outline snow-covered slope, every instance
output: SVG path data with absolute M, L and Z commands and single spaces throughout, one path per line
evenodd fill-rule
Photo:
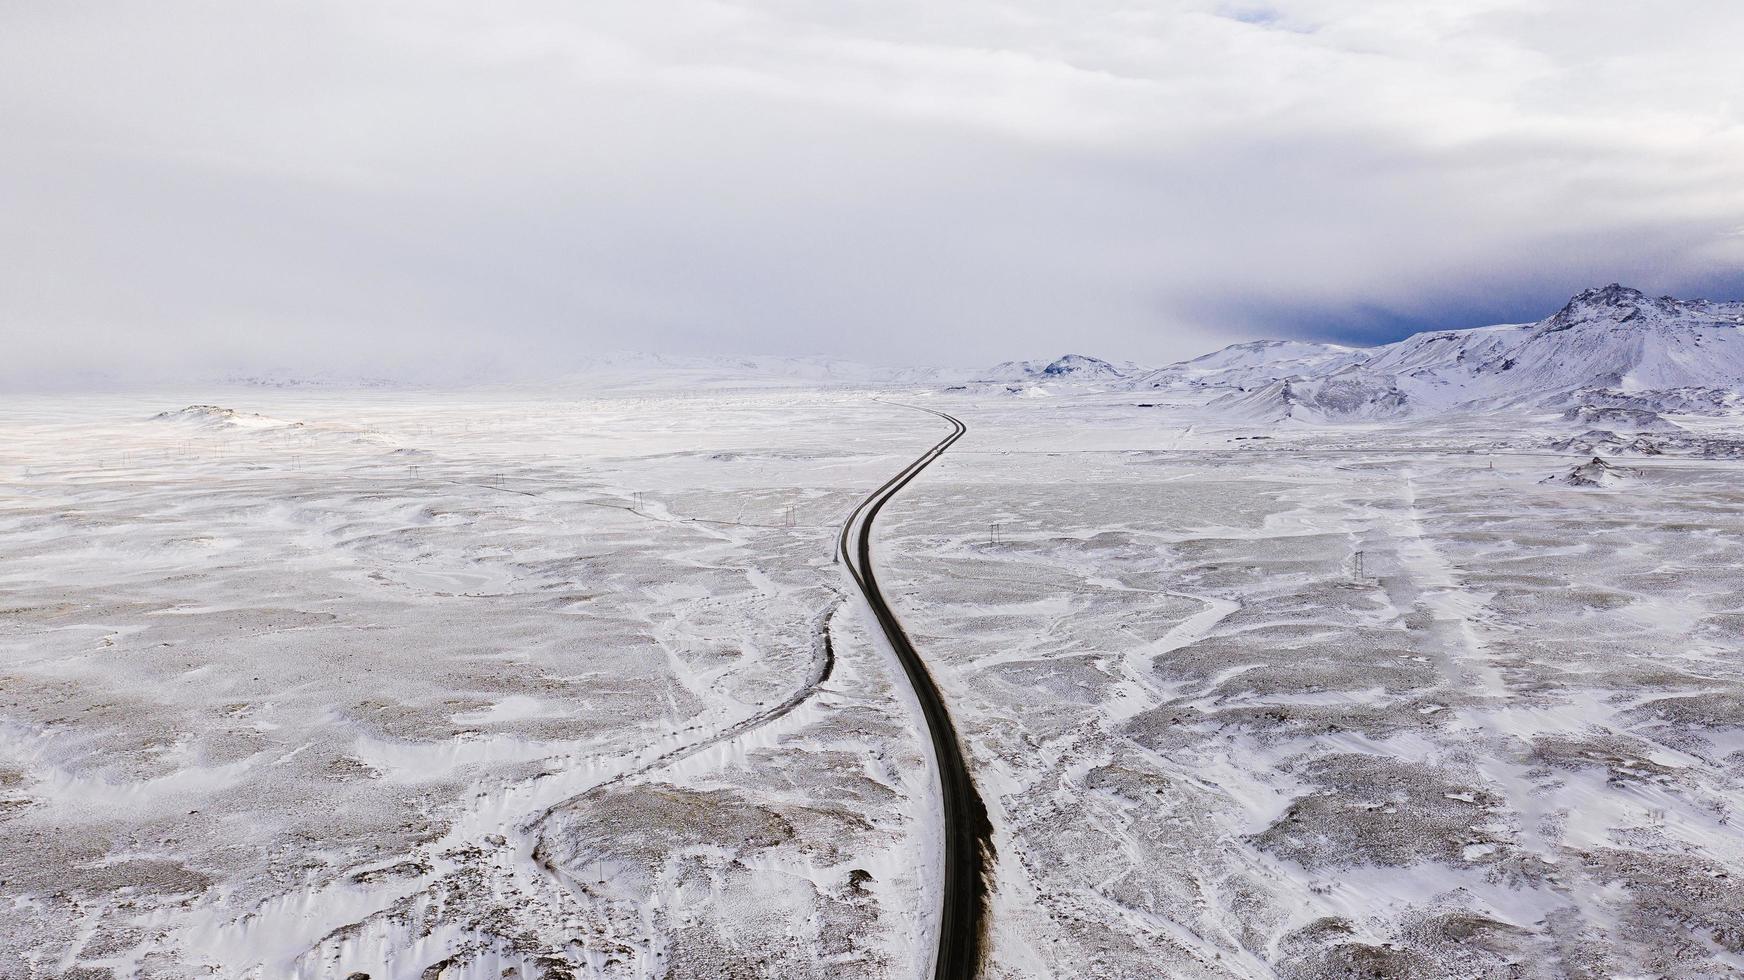
M 1272 381 L 1253 389 L 1235 392 L 1212 401 L 1209 407 L 1223 414 L 1258 422 L 1274 422 L 1292 419 L 1315 421 L 1346 420 L 1377 420 L 1399 417 L 1409 412 L 1408 398 L 1387 376 L 1345 371 L 1323 378 L 1290 378 Z
M 1722 411 L 1737 402 L 1737 392 L 1744 387 L 1744 304 L 1650 298 L 1636 290 L 1614 284 L 1581 292 L 1556 313 L 1537 323 L 1421 333 L 1389 345 L 1340 353 L 1326 345 L 1241 345 L 1146 376 L 1161 385 L 1173 377 L 1192 384 L 1191 365 L 1205 363 L 1197 378 L 1244 378 L 1243 391 L 1212 403 L 1240 416 L 1261 419 L 1301 417 L 1367 419 L 1458 410 L 1481 410 L 1507 407 L 1560 408 L 1583 405 L 1631 409 L 1646 413 L 1687 410 Z

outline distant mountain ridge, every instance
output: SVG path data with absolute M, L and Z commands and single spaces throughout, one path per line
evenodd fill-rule
M 1732 404 L 1744 383 L 1744 303 L 1648 297 L 1638 290 L 1613 284 L 1577 293 L 1561 310 L 1538 322 L 1421 333 L 1395 343 L 1365 349 L 1287 342 L 1238 345 L 1139 377 L 1134 387 L 1171 383 L 1228 386 L 1237 390 L 1210 404 L 1228 413 L 1253 420 L 1353 420 L 1511 407 L 1555 408 L 1586 403 L 1624 405 L 1650 412 Z

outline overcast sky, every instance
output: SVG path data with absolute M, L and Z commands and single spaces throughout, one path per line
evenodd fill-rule
M 100 372 L 342 371 L 411 374 L 560 367 L 595 350 L 822 353 L 886 363 L 976 364 L 1068 350 L 1159 363 L 1260 335 L 1385 340 L 1416 328 L 1539 318 L 1581 287 L 1615 280 L 1673 294 L 1744 295 L 1744 10 L 1736 0 L 1281 0 L 1277 3 L 1091 0 L 626 0 L 97 2 L 0 3 L 0 381 Z

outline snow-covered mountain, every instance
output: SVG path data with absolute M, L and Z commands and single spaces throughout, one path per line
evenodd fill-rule
M 1186 369 L 1198 362 L 1211 364 L 1197 378 L 1242 377 L 1236 392 L 1211 403 L 1235 415 L 1260 421 L 1291 418 L 1370 419 L 1449 411 L 1523 407 L 1546 409 L 1581 405 L 1642 411 L 1720 411 L 1736 403 L 1744 382 L 1744 302 L 1721 303 L 1648 297 L 1637 290 L 1614 284 L 1581 292 L 1556 313 L 1537 323 L 1427 332 L 1390 344 L 1339 355 L 1321 345 L 1242 345 L 1148 375 L 1165 377 L 1172 370 L 1192 384 Z
M 1232 345 L 1206 355 L 1141 374 L 1133 379 L 1133 388 L 1162 388 L 1181 384 L 1248 387 L 1287 377 L 1304 377 L 1329 373 L 1362 361 L 1369 353 L 1363 349 L 1333 344 L 1286 340 L 1267 340 Z
M 990 382 L 1049 381 L 1121 381 L 1136 369 L 1130 364 L 1118 366 L 1101 358 L 1069 353 L 1051 361 L 1009 361 L 1000 363 L 978 376 L 975 380 Z

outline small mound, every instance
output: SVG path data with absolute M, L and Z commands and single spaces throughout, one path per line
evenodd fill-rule
M 1635 475 L 1635 471 L 1612 465 L 1595 456 L 1588 462 L 1573 467 L 1565 474 L 1547 478 L 1540 483 L 1563 485 L 1577 487 L 1605 487 L 1614 486 Z
M 153 420 L 189 424 L 212 429 L 253 429 L 272 428 L 295 424 L 254 413 L 244 413 L 224 406 L 196 404 L 178 410 L 161 412 L 153 416 Z

